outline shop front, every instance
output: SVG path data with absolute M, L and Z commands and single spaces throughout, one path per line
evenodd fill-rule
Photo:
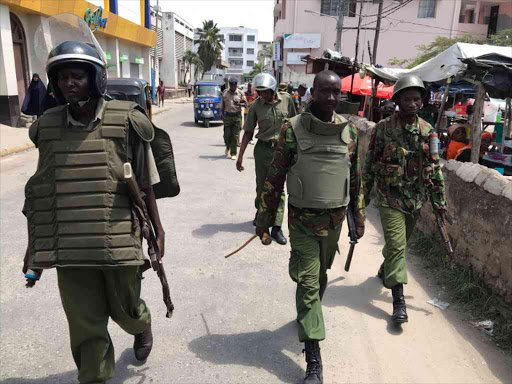
M 33 74 L 37 73 L 47 86 L 45 70 L 46 57 L 39 56 L 35 42 L 36 30 L 46 27 L 48 18 L 58 13 L 72 13 L 84 19 L 94 31 L 96 38 L 106 54 L 108 77 L 138 78 L 151 82 L 150 52 L 156 41 L 156 33 L 151 30 L 149 0 L 68 0 L 0 0 L 0 124 L 16 126 L 20 115 L 20 109 Z

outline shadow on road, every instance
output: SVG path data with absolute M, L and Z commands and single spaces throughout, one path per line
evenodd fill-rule
M 136 377 L 140 379 L 135 384 L 141 384 L 145 383 L 147 378 L 145 372 L 150 368 L 148 367 L 140 369 L 136 368 L 144 364 L 135 359 L 133 349 L 127 347 L 116 362 L 114 377 L 108 382 L 112 384 L 122 384 L 127 380 Z M 32 379 L 25 377 L 8 378 L 4 380 L 0 381 L 0 384 L 67 384 L 78 383 L 77 379 L 78 373 L 77 369 L 58 374 L 50 375 L 46 377 L 42 378 L 41 377 Z
M 370 277 L 359 285 L 354 286 L 340 285 L 330 285 L 335 281 L 339 280 L 339 278 L 335 280 L 331 283 L 326 291 L 322 304 L 328 307 L 340 306 L 344 306 L 378 319 L 383 320 L 387 322 L 387 330 L 390 334 L 397 335 L 402 333 L 402 328 L 391 321 L 392 303 L 391 291 L 383 287 L 381 280 L 377 277 Z M 408 303 L 406 308 L 409 310 L 421 312 L 428 316 L 432 314 L 432 311 L 417 307 Z M 381 301 L 387 303 L 389 307 L 389 312 L 383 310 L 372 303 L 375 301 Z M 406 296 L 407 299 L 413 299 L 413 296 Z
M 274 331 L 264 330 L 254 332 L 235 334 L 210 334 L 197 338 L 189 343 L 189 350 L 202 360 L 219 365 L 240 365 L 261 368 L 274 375 L 282 382 L 289 383 L 301 383 L 304 373 L 301 367 L 282 351 L 287 351 L 299 355 L 301 351 L 301 345 L 297 343 L 297 328 L 296 321 L 292 321 Z
M 185 121 L 187 122 L 182 122 L 180 125 L 184 127 L 192 127 L 200 129 L 206 129 L 203 123 L 201 122 L 197 123 L 197 124 L 193 121 Z M 213 128 L 218 127 L 223 125 L 223 123 L 221 122 L 210 122 L 210 128 Z
M 231 159 L 227 159 L 225 154 L 221 154 L 223 155 L 200 155 L 199 158 L 202 159 L 217 161 L 218 160 L 229 160 Z M 233 165 L 234 167 L 234 163 L 233 161 Z
M 208 238 L 213 236 L 220 232 L 237 233 L 245 233 L 254 234 L 254 228 L 252 225 L 252 220 L 247 222 L 239 223 L 217 224 L 205 224 L 194 230 L 192 232 L 193 237 L 204 238 Z

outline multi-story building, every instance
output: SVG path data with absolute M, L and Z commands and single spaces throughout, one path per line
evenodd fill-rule
M 250 79 L 249 74 L 253 69 L 254 65 L 258 62 L 258 31 L 255 29 L 246 28 L 242 27 L 220 28 L 221 34 L 225 37 L 223 42 L 224 48 L 221 55 L 222 59 L 228 62 L 228 67 L 226 71 L 227 76 L 233 76 L 237 78 L 240 84 L 246 80 Z
M 113 77 L 134 77 L 150 81 L 151 76 L 150 61 L 150 51 L 156 42 L 156 35 L 151 29 L 149 0 L 134 1 L 128 0 L 32 0 L 28 1 L 10 0 L 0 0 L 0 124 L 16 125 L 20 115 L 20 109 L 33 73 L 38 73 L 46 86 L 47 82 L 45 71 L 46 57 L 41 57 L 34 40 L 36 32 L 45 26 L 49 17 L 58 13 L 69 13 L 74 14 L 88 22 L 92 28 L 96 28 L 95 35 L 106 55 L 108 76 Z M 98 25 L 92 25 L 100 19 Z
M 393 57 L 408 59 L 418 55 L 418 46 L 432 42 L 436 36 L 455 37 L 466 33 L 483 39 L 504 29 L 512 28 L 512 2 L 508 0 L 383 0 L 383 14 L 376 63 L 386 66 Z M 321 56 L 326 48 L 335 50 L 337 11 L 341 0 L 275 0 L 274 15 L 274 42 L 281 42 L 282 60 L 275 62 L 276 73 L 281 81 L 303 82 L 312 83 L 312 76 L 305 74 L 305 63 L 299 59 L 303 55 Z M 361 27 L 358 56 L 358 61 L 369 62 L 368 43 L 373 47 L 379 0 L 361 2 L 357 0 L 344 0 L 347 4 L 344 15 L 341 49 L 343 56 L 354 57 L 356 37 L 359 14 L 363 15 Z
M 272 42 L 259 41 L 258 44 L 258 62 L 264 63 L 264 67 L 270 69 L 272 66 L 272 59 L 271 54 L 272 48 Z
M 165 86 L 176 88 L 187 83 L 193 77 L 193 68 L 190 68 L 187 74 L 187 65 L 183 59 L 184 53 L 188 50 L 194 51 L 194 27 L 174 12 L 163 12 L 159 26 L 162 30 L 162 59 L 160 60 L 159 75 L 159 79 L 163 80 Z

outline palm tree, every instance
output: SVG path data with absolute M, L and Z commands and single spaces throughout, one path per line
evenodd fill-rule
M 204 20 L 202 28 L 198 28 L 197 34 L 198 32 L 199 39 L 194 42 L 199 43 L 198 53 L 203 65 L 203 71 L 205 72 L 209 71 L 219 57 L 223 48 L 222 39 L 222 35 L 219 34 L 220 30 L 212 20 Z
M 194 79 L 196 80 L 198 79 L 198 75 L 199 73 L 204 74 L 204 65 L 202 61 L 199 57 L 199 55 L 197 55 L 192 63 L 194 66 Z
M 191 69 L 191 67 L 198 58 L 199 60 L 199 55 L 191 50 L 188 50 L 184 53 L 183 60 L 186 66 L 186 69 L 184 79 L 186 79 L 188 74 Z
M 255 64 L 252 71 L 251 71 L 249 75 L 252 77 L 253 77 L 258 74 L 264 72 L 268 69 L 263 62 L 259 62 Z

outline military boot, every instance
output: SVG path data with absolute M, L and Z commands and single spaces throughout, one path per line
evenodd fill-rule
M 392 287 L 393 305 L 393 311 L 392 320 L 397 323 L 403 323 L 408 322 L 408 316 L 406 311 L 406 307 L 405 300 L 403 292 L 403 284 L 397 284 Z
M 148 324 L 143 332 L 139 334 L 135 335 L 135 338 L 133 346 L 134 351 L 136 359 L 140 361 L 145 361 L 148 357 L 152 349 L 153 341 L 153 337 L 151 328 L 151 324 Z
M 305 341 L 305 348 L 306 358 L 307 366 L 306 371 L 306 375 L 303 384 L 323 384 L 323 370 L 321 357 L 319 343 L 318 341 Z
M 274 226 L 271 231 L 271 238 L 279 244 L 282 245 L 286 245 L 287 243 L 287 241 L 284 235 L 280 226 Z
M 252 221 L 253 226 L 256 226 L 257 224 L 258 211 L 257 211 L 254 218 L 253 223 Z

